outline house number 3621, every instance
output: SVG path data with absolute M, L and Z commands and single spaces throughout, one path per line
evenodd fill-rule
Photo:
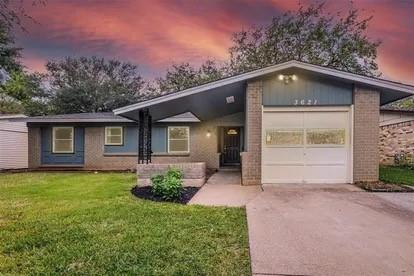
M 294 105 L 317 105 L 318 102 L 317 99 L 295 99 L 294 101 Z

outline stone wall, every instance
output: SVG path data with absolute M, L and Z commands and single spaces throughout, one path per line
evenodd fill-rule
M 354 91 L 354 117 L 353 166 L 353 174 L 354 182 L 365 181 L 377 181 L 379 177 L 379 150 L 378 145 L 379 139 L 378 134 L 380 97 L 379 92 L 363 88 L 356 87 Z
M 246 138 L 245 145 L 246 151 L 242 153 L 241 159 L 242 165 L 242 185 L 261 185 L 261 167 L 262 121 L 262 95 L 263 85 L 261 81 L 254 82 L 248 83 L 246 91 Z
M 206 164 L 203 162 L 195 162 L 191 163 L 181 163 L 159 164 L 155 163 L 147 164 L 138 164 L 137 169 L 138 185 L 142 186 L 146 185 L 150 185 L 151 181 L 150 180 L 151 177 L 157 174 L 164 174 L 168 169 L 172 168 L 176 168 L 180 169 L 183 173 L 183 178 L 184 186 L 201 186 L 205 183 L 206 177 Z
M 380 127 L 379 136 L 379 143 L 380 163 L 386 165 L 394 165 L 394 156 L 399 154 L 403 154 L 410 158 L 414 158 L 414 121 L 409 121 L 395 124 L 387 125 Z

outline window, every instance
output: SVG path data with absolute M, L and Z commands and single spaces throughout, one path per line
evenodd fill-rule
M 307 129 L 306 132 L 306 136 L 307 144 L 312 145 L 345 145 L 345 138 L 346 134 L 345 133 L 345 129 Z
M 303 130 L 299 129 L 274 129 L 270 130 L 266 130 L 266 145 L 271 146 L 294 146 L 303 145 Z
M 189 151 L 189 127 L 168 127 L 168 152 L 175 153 L 188 153 Z
M 123 127 L 115 126 L 117 127 L 105 127 L 105 145 L 123 145 Z
M 74 135 L 74 128 L 72 127 L 53 127 L 52 134 L 52 152 L 55 153 L 73 153 L 73 147 L 74 143 L 73 139 Z

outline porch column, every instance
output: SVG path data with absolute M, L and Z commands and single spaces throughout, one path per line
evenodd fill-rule
M 261 81 L 248 83 L 246 90 L 245 121 L 246 134 L 245 139 L 246 151 L 242 153 L 242 185 L 261 185 L 261 167 L 262 133 L 262 88 L 263 86 Z
M 139 117 L 138 124 L 139 128 L 138 143 L 138 164 L 151 163 L 152 147 L 151 143 L 152 131 L 152 119 L 148 109 L 139 111 Z

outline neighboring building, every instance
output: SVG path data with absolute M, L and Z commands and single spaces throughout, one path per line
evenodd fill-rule
M 205 167 L 216 169 L 229 165 L 241 167 L 243 185 L 283 183 L 351 183 L 359 181 L 378 181 L 379 149 L 378 127 L 380 118 L 379 106 L 414 94 L 413 86 L 368 77 L 295 61 L 290 61 L 191 88 L 114 110 L 115 116 L 111 113 L 50 116 L 29 119 L 29 164 L 30 168 L 49 167 L 79 167 L 87 169 L 137 169 L 140 177 L 148 178 L 153 173 L 164 170 L 169 166 L 178 166 L 184 170 L 185 178 L 203 178 Z
M 380 163 L 386 165 L 395 165 L 395 158 L 410 158 L 414 162 L 414 110 L 404 110 L 393 108 L 381 108 L 380 117 L 380 139 L 379 143 L 380 159 Z
M 0 115 L 0 170 L 19 169 L 23 169 L 28 167 L 28 131 L 25 122 L 17 122 L 13 121 L 13 119 L 25 117 L 24 115 Z

